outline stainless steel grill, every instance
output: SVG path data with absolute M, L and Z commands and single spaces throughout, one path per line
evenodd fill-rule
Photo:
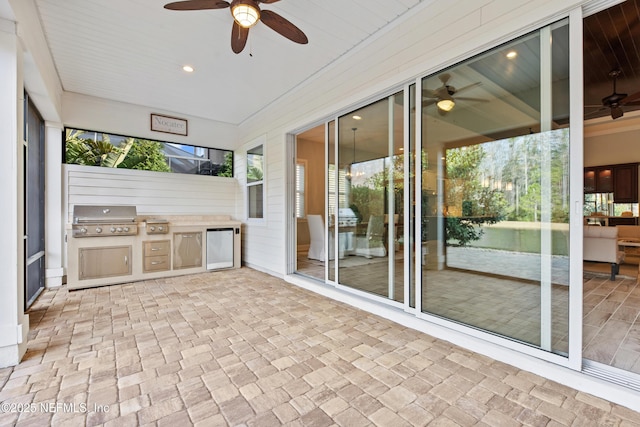
M 338 219 L 338 227 L 355 227 L 357 224 L 357 217 L 351 208 L 339 208 Z
M 137 234 L 137 211 L 135 206 L 105 206 L 83 205 L 76 205 L 73 212 L 72 233 L 72 237 L 92 237 L 113 236 L 117 235 L 128 236 Z

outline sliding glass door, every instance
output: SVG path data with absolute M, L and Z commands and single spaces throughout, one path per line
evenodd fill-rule
M 569 251 L 569 85 L 568 24 L 564 21 L 540 30 L 433 75 L 422 79 L 421 223 L 422 275 L 421 309 L 425 313 L 493 333 L 555 353 L 568 354 Z
M 404 301 L 404 272 L 403 229 L 404 215 L 404 93 L 400 92 L 338 118 L 336 151 L 329 154 L 336 154 L 336 167 L 330 168 L 330 173 L 335 181 L 336 192 L 330 195 L 330 227 L 336 262 L 337 280 L 339 284 L 400 302 Z
M 569 46 L 568 19 L 535 31 L 435 74 L 417 79 L 397 92 L 326 122 L 324 129 L 325 200 L 313 214 L 321 218 L 323 251 L 314 277 L 325 281 L 328 285 L 382 299 L 417 316 L 469 332 L 473 330 L 508 339 L 508 345 L 531 349 L 547 358 L 561 359 L 569 354 L 570 147 Z M 305 161 L 306 177 L 298 177 L 295 196 L 299 203 L 303 191 L 306 209 L 311 209 L 311 162 Z M 319 153 L 306 157 L 318 160 Z M 302 167 L 296 163 L 297 177 Z

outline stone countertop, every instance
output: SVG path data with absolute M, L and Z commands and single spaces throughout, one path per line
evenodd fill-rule
M 229 215 L 169 215 L 165 216 L 161 215 L 138 215 L 138 226 L 146 226 L 146 220 L 150 221 L 156 219 L 164 220 L 168 221 L 170 227 L 197 226 L 237 226 L 241 225 L 241 221 L 235 220 Z

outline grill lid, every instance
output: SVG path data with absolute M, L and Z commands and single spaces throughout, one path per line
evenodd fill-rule
M 73 224 L 100 223 L 135 223 L 136 221 L 137 211 L 135 206 L 105 206 L 83 205 L 75 205 L 73 212 Z

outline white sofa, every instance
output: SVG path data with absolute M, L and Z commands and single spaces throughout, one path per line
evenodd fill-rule
M 619 271 L 619 264 L 624 260 L 625 254 L 623 251 L 619 251 L 618 246 L 618 233 L 619 231 L 617 227 L 613 227 L 585 225 L 583 233 L 583 261 L 605 262 L 611 264 L 611 280 L 615 280 L 615 276 Z

